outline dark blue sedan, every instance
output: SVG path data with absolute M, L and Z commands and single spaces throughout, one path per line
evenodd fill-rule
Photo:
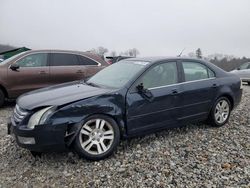
M 25 94 L 18 98 L 16 107 L 8 125 L 9 132 L 13 131 L 18 144 L 22 147 L 29 149 L 33 153 L 69 149 L 73 149 L 82 157 L 92 160 L 99 160 L 111 155 L 119 143 L 120 139 L 153 132 L 172 127 L 180 126 L 192 122 L 207 120 L 213 126 L 219 127 L 227 123 L 231 110 L 240 103 L 242 92 L 240 78 L 233 74 L 224 71 L 212 64 L 202 60 L 182 58 L 134 58 L 123 60 L 106 68 L 95 75 L 87 81 L 76 81 L 38 90 Z

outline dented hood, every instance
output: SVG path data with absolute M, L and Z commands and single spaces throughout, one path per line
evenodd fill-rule
M 71 82 L 41 89 L 26 93 L 21 96 L 17 99 L 17 103 L 20 107 L 24 109 L 31 110 L 39 107 L 48 106 L 58 106 L 67 104 L 76 101 L 103 94 L 111 91 L 110 89 L 106 89 L 87 85 L 78 81 L 74 82 Z

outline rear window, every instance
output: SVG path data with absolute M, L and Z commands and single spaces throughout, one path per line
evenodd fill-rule
M 58 53 L 52 53 L 51 66 L 77 66 L 78 64 L 78 62 L 77 55 L 72 54 Z
M 194 62 L 182 62 L 183 66 L 184 73 L 185 77 L 185 81 L 192 81 L 206 79 L 210 78 L 215 77 L 215 75 L 213 71 L 211 70 L 206 66 L 200 63 Z
M 79 64 L 82 65 L 98 65 L 98 63 L 91 59 L 83 56 L 78 55 L 79 60 Z

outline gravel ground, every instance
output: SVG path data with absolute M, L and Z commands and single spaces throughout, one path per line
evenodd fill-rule
M 97 162 L 91 162 L 78 158 L 74 153 L 55 153 L 43 154 L 41 158 L 33 158 L 28 151 L 17 146 L 11 136 L 6 135 L 6 119 L 10 114 L 14 104 L 9 104 L 0 110 L 0 187 L 228 187 L 250 187 L 250 138 L 249 134 L 250 128 L 250 86 L 244 86 L 244 93 L 241 105 L 234 110 L 228 124 L 220 128 L 212 128 L 207 125 L 188 125 L 182 128 L 173 129 L 126 141 L 122 141 L 116 153 L 111 157 L 105 160 Z

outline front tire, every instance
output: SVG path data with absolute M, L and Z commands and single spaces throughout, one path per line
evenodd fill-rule
M 36 158 L 37 157 L 41 158 L 42 153 L 41 152 L 31 151 L 30 150 L 31 155 Z
M 221 98 L 217 99 L 210 113 L 209 119 L 209 123 L 213 126 L 215 127 L 219 127 L 225 125 L 228 121 L 231 113 L 231 109 L 232 109 L 231 103 L 227 97 L 219 97 Z
M 74 148 L 78 155 L 89 160 L 95 160 L 93 161 L 100 160 L 106 158 L 112 154 L 114 152 L 118 145 L 120 141 L 120 131 L 118 126 L 116 122 L 111 118 L 107 116 L 101 115 L 93 115 L 85 120 L 80 130 L 76 136 L 76 138 L 74 144 Z
M 5 101 L 5 97 L 4 93 L 0 88 L 0 107 L 2 107 Z

